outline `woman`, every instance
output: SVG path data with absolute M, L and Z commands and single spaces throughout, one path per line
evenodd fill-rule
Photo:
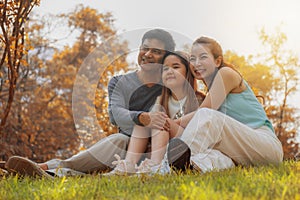
M 282 146 L 275 134 L 271 123 L 267 117 L 262 105 L 258 101 L 253 92 L 247 83 L 232 65 L 224 62 L 221 47 L 215 40 L 207 37 L 201 37 L 192 44 L 190 60 L 192 73 L 196 79 L 203 81 L 208 90 L 206 97 L 197 111 L 189 114 L 174 122 L 169 120 L 165 130 L 171 130 L 179 124 L 184 130 L 180 139 L 191 148 L 191 163 L 193 167 L 203 172 L 209 171 L 215 169 L 221 169 L 233 167 L 235 164 L 244 165 L 251 165 L 266 164 L 270 163 L 277 164 L 281 162 L 283 158 Z
M 204 99 L 204 94 L 197 92 L 195 96 L 194 90 L 196 86 L 195 81 L 191 73 L 189 64 L 188 57 L 185 53 L 177 51 L 173 53 L 169 52 L 163 57 L 162 78 L 163 86 L 162 95 L 158 97 L 155 105 L 152 110 L 153 113 L 160 112 L 164 112 L 172 119 L 176 119 L 195 110 Z M 174 131 L 170 133 L 162 129 L 161 130 L 155 129 L 150 130 L 149 128 L 141 126 L 135 126 L 129 144 L 128 150 L 125 159 L 121 161 L 120 156 L 116 155 L 117 160 L 112 164 L 116 164 L 116 168 L 108 174 L 127 175 L 138 173 L 167 173 L 169 169 L 162 169 L 162 162 L 166 150 L 166 146 L 170 138 L 176 137 L 177 133 Z M 136 165 L 141 158 L 141 154 L 145 152 L 148 142 L 150 136 L 151 138 L 151 159 L 146 159 L 137 167 Z

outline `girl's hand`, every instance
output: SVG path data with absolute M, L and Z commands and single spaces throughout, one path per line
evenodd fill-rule
M 166 122 L 164 126 L 164 130 L 168 132 L 169 132 L 170 138 L 176 137 L 181 135 L 184 129 L 176 123 L 176 120 L 173 120 L 169 118 L 166 121 Z
M 163 112 L 143 112 L 139 117 L 140 122 L 145 126 L 150 128 L 153 129 L 163 130 L 164 128 L 164 124 L 166 123 L 166 119 L 168 118 L 167 114 Z
M 170 130 L 170 123 L 169 122 L 170 118 L 167 118 L 165 123 L 163 127 L 163 130 L 169 132 Z
M 177 119 L 175 119 L 174 122 L 179 125 L 180 125 L 181 121 L 181 119 L 179 118 Z

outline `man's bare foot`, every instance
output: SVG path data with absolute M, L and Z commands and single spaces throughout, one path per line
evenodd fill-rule
M 40 168 L 44 170 L 44 171 L 47 170 L 48 170 L 48 168 L 47 164 L 43 163 L 39 163 L 41 164 L 38 164 Z
M 55 178 L 44 171 L 44 169 L 48 168 L 46 164 L 42 163 L 43 164 L 38 164 L 26 158 L 18 156 L 11 156 L 7 161 L 5 165 L 5 167 L 9 173 L 19 174 L 21 176 L 40 177 L 40 178 L 43 177 L 51 179 Z

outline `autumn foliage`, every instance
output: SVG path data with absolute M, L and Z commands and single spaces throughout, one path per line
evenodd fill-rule
M 73 45 L 64 47 L 61 51 L 50 45 L 51 41 L 40 37 L 46 23 L 33 18 L 28 25 L 28 45 L 32 46 L 24 62 L 29 63 L 21 66 L 19 77 L 24 77 L 16 87 L 15 97 L 11 111 L 6 124 L 1 134 L 1 158 L 6 159 L 12 155 L 19 155 L 29 157 L 37 161 L 43 161 L 55 157 L 65 158 L 78 152 L 80 143 L 84 149 L 106 135 L 117 131 L 109 122 L 107 108 L 107 87 L 108 81 L 115 71 L 126 70 L 127 64 L 125 56 L 127 49 L 126 43 L 121 42 L 115 37 L 116 31 L 113 26 L 113 17 L 109 14 L 100 14 L 94 9 L 80 5 L 71 13 L 58 16 L 62 21 L 63 19 L 70 28 L 70 32 L 75 29 L 79 32 Z M 106 45 L 106 52 L 100 51 L 102 43 Z M 92 116 L 96 109 L 96 121 L 88 116 Z M 74 118 L 75 114 L 84 114 L 87 116 Z M 77 101 L 77 107 L 72 107 L 72 101 Z M 119 55 L 124 55 L 114 60 L 117 51 Z M 78 74 L 80 69 L 85 69 L 84 73 Z M 75 84 L 77 93 L 72 92 Z M 86 59 L 92 56 L 97 59 Z

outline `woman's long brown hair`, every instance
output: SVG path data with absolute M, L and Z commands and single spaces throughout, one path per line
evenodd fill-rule
M 229 63 L 224 61 L 223 57 L 223 53 L 222 49 L 220 45 L 217 41 L 213 39 L 208 37 L 203 36 L 197 39 L 193 42 L 193 45 L 198 44 L 204 45 L 207 46 L 214 57 L 214 59 L 216 59 L 221 56 L 222 60 L 220 66 L 214 75 L 215 77 L 218 70 L 224 67 L 229 67 L 235 71 L 240 75 L 242 79 L 240 83 L 240 87 L 241 86 L 243 82 L 243 78 L 239 71 L 237 70 L 233 64 Z M 208 87 L 208 91 L 210 89 L 209 85 Z

